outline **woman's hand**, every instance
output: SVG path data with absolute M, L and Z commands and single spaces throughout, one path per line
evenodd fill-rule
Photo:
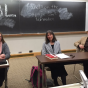
M 1 54 L 0 57 L 0 59 L 5 59 L 5 54 Z
M 82 49 L 84 49 L 84 45 L 79 44 L 81 45 L 78 46 Z

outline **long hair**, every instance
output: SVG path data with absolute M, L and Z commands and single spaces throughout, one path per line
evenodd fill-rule
M 5 41 L 1 32 L 0 31 L 1 37 L 2 44 L 3 43 L 5 43 Z
M 47 45 L 50 41 L 47 37 L 48 33 L 52 34 L 53 36 L 52 42 L 58 41 L 57 40 L 53 32 L 54 31 L 49 30 L 46 32 L 45 41 Z

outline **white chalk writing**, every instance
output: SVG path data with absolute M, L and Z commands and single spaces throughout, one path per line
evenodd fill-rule
M 16 17 L 16 15 L 14 14 L 6 14 L 8 13 L 8 9 L 6 3 L 5 5 L 5 10 L 3 7 L 2 9 L 0 4 L 0 24 L 0 25 L 9 26 L 7 27 L 13 28 L 15 25 L 15 21 L 12 19 L 7 17 Z
M 54 16 L 58 14 L 59 14 L 60 19 L 62 20 L 63 18 L 63 20 L 67 20 L 71 18 L 73 16 L 71 12 L 70 14 L 67 9 L 68 8 L 58 8 L 58 6 L 54 5 L 49 6 L 45 6 L 38 4 L 30 3 L 28 3 L 24 5 L 22 9 L 20 14 L 21 14 L 22 17 L 27 18 L 35 17 L 35 20 L 38 21 L 53 21 L 54 20 Z M 47 16 L 46 18 L 44 17 Z
M 49 18 L 36 18 L 36 21 L 53 21 L 54 19 L 55 18 L 51 18 L 47 17 Z
M 3 15 L 3 13 L 0 5 L 0 19 L 2 19 Z
M 7 15 L 8 11 L 6 3 L 5 5 L 5 16 L 8 17 L 16 17 L 16 15 L 15 14 L 11 14 Z
M 59 12 L 59 16 L 61 20 L 66 20 L 70 19 L 73 15 L 73 14 L 68 12 L 67 8 L 61 8 L 57 11 Z
M 6 18 L 4 18 L 0 20 L 0 25 L 9 26 L 7 27 L 13 28 L 15 24 L 15 21 L 12 19 Z
M 38 21 L 52 21 L 55 19 L 51 16 L 54 16 L 56 14 L 56 10 L 54 9 L 50 9 L 49 6 L 47 6 L 45 7 L 39 4 L 35 5 L 37 4 L 31 3 L 26 3 L 28 4 L 24 5 L 21 11 L 21 16 L 25 17 L 26 18 L 35 17 L 35 20 Z M 48 17 L 49 18 L 45 18 L 46 14 Z

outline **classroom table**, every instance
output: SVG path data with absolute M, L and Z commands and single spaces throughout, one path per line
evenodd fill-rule
M 42 66 L 42 76 L 43 74 L 42 79 L 42 88 L 44 88 L 44 65 L 46 64 L 55 63 L 59 63 L 64 65 L 69 64 L 73 64 L 82 63 L 88 60 L 88 52 L 79 52 L 77 53 L 67 53 L 65 54 L 71 57 L 69 58 L 61 59 L 59 58 L 55 60 L 51 60 L 46 57 L 44 56 L 46 55 L 37 55 L 36 57 L 38 60 L 38 88 L 40 88 L 40 84 L 39 86 L 40 82 L 40 76 L 39 78 L 40 75 L 40 71 L 39 73 L 40 69 L 40 63 Z M 73 58 L 73 56 L 74 56 L 74 57 Z
M 5 68 L 5 88 L 8 88 L 7 83 L 7 72 L 9 65 L 8 60 L 6 60 L 7 64 L 2 64 L 1 63 L 0 68 Z

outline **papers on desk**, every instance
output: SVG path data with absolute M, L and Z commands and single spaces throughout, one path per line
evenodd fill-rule
M 69 58 L 71 57 L 67 55 L 66 55 L 63 53 L 59 54 L 56 54 L 56 56 L 62 59 Z

